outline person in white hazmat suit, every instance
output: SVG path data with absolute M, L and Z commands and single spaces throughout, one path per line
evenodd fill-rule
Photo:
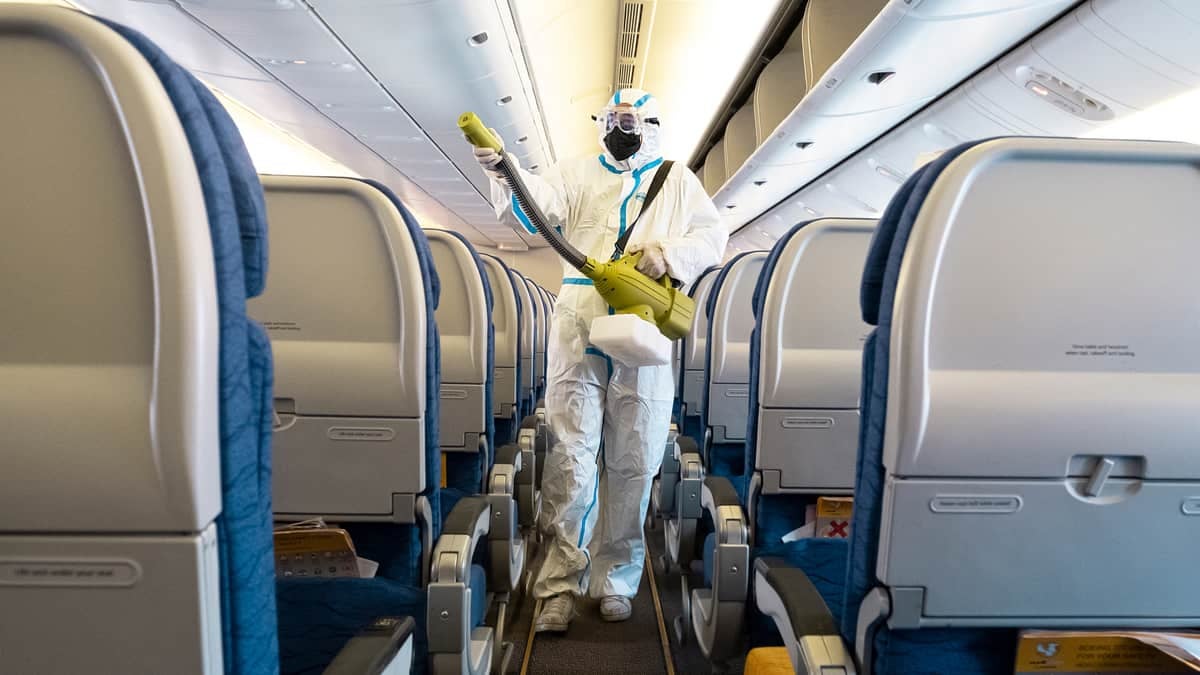
M 600 601 L 601 617 L 612 622 L 630 618 L 646 555 L 642 529 L 653 479 L 659 470 L 667 437 L 675 388 L 670 365 L 635 368 L 622 365 L 588 344 L 591 320 L 610 311 L 590 281 L 564 261 L 564 276 L 550 332 L 545 407 L 552 445 L 546 457 L 542 483 L 544 532 L 548 535 L 546 556 L 533 585 L 534 596 L 545 600 L 535 626 L 537 631 L 565 632 L 574 613 L 575 598 L 588 592 Z M 699 180 L 684 166 L 674 166 L 645 214 L 639 214 L 649 186 L 663 160 L 660 153 L 660 128 L 655 98 L 640 89 L 623 89 L 615 94 L 597 119 L 603 153 L 557 163 L 537 175 L 520 171 L 531 197 L 549 220 L 577 250 L 599 260 L 611 259 L 617 239 L 637 220 L 626 253 L 643 252 L 638 269 L 654 279 L 666 274 L 685 285 L 723 257 L 729 234 Z M 476 157 L 492 179 L 492 201 L 501 220 L 537 233 L 496 170 L 501 153 L 478 147 Z

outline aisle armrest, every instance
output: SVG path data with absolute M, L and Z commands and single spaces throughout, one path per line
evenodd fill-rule
M 413 633 L 416 625 L 412 617 L 379 617 L 346 644 L 327 668 L 323 671 L 324 675 L 397 675 L 411 673 L 414 647 Z
M 518 478 L 522 470 L 523 460 L 520 448 L 513 444 L 507 444 L 497 449 L 495 463 L 489 475 L 487 499 L 492 513 L 492 519 L 488 536 L 490 555 L 489 582 L 493 590 L 504 593 L 513 591 L 519 586 L 525 559 L 525 541 L 519 531 L 517 496 Z
M 756 604 L 760 611 L 773 619 L 786 645 L 795 673 L 822 675 L 855 675 L 856 671 L 852 649 L 848 649 L 842 639 L 835 619 L 815 586 L 804 571 L 779 558 L 761 558 L 755 561 L 754 587 Z
M 678 428 L 672 423 L 669 428 L 668 437 L 658 475 L 655 479 L 652 495 L 653 514 L 665 518 L 670 517 L 674 513 L 676 490 L 679 480 L 680 467 L 677 441 L 678 435 Z
M 712 587 L 694 589 L 691 594 L 691 612 L 693 632 L 704 655 L 711 661 L 721 663 L 736 655 L 742 636 L 746 603 L 749 590 L 749 563 L 750 555 L 746 517 L 735 489 L 727 478 L 711 476 L 704 479 L 701 501 L 702 507 L 712 520 L 715 531 L 715 546 L 712 559 Z
M 517 476 L 517 489 L 516 493 L 520 527 L 531 528 L 535 527 L 540 510 L 540 478 L 539 473 L 542 469 L 543 454 L 539 456 L 538 447 L 538 420 L 533 414 L 522 419 L 517 438 L 517 446 L 521 456 L 521 469 Z
M 675 489 L 674 512 L 664 518 L 664 534 L 666 541 L 666 554 L 669 562 L 674 565 L 685 568 L 693 561 L 695 553 L 695 531 L 700 518 L 703 514 L 702 497 L 702 488 L 705 478 L 704 464 L 693 439 L 680 435 L 674 448 L 679 466 L 679 477 Z
M 488 500 L 482 497 L 467 497 L 459 501 L 447 517 L 432 557 L 430 582 L 427 591 L 427 628 L 430 672 L 436 675 L 483 675 L 490 667 L 494 645 L 493 629 L 483 626 L 476 628 L 472 625 L 471 608 L 472 604 L 471 567 L 479 546 L 489 534 L 491 509 Z

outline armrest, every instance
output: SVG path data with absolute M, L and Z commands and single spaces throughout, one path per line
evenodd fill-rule
M 796 673 L 836 673 L 840 675 L 854 675 L 856 671 L 852 652 L 844 645 L 835 619 L 815 586 L 804 571 L 779 558 L 762 558 L 755 561 L 755 598 L 759 610 L 773 619 L 784 641 Z
M 693 632 L 703 653 L 710 661 L 722 662 L 736 655 L 743 631 L 745 610 L 749 589 L 749 562 L 750 556 L 746 518 L 737 494 L 729 480 L 723 477 L 709 477 L 704 480 L 701 503 L 714 524 L 716 539 L 712 562 L 712 587 L 708 589 L 693 589 L 691 596 L 691 615 Z
M 494 645 L 491 629 L 473 629 L 471 618 L 471 565 L 478 547 L 490 531 L 491 512 L 488 500 L 481 497 L 467 497 L 459 501 L 446 519 L 432 557 L 430 581 L 427 588 L 427 604 L 426 627 L 431 672 L 437 675 L 448 673 L 461 674 L 476 674 L 486 672 Z
M 674 514 L 676 493 L 680 472 L 678 442 L 678 430 L 675 424 L 671 424 L 669 429 L 667 442 L 664 448 L 663 460 L 660 466 L 659 473 L 654 482 L 651 502 L 653 506 L 652 513 L 660 517 L 668 518 Z
M 412 617 L 380 617 L 348 642 L 324 671 L 323 675 L 381 675 L 385 673 L 410 673 L 413 655 L 413 634 L 416 624 Z
M 538 494 L 540 479 L 541 463 L 538 456 L 537 421 L 534 416 L 527 416 L 522 422 L 518 432 L 516 446 L 522 457 L 522 467 L 518 477 L 517 498 L 520 526 L 531 529 L 536 526 L 540 508 Z
M 664 517 L 664 534 L 666 541 L 666 554 L 668 562 L 686 569 L 693 559 L 696 527 L 699 519 L 703 514 L 702 497 L 702 486 L 704 482 L 704 466 L 700 454 L 685 449 L 695 450 L 696 444 L 689 438 L 680 435 L 675 446 L 679 464 L 679 476 L 675 487 L 674 512 Z
M 489 581 L 494 591 L 510 592 L 518 586 L 525 561 L 525 543 L 518 531 L 518 505 L 516 499 L 518 491 L 518 477 L 522 469 L 523 459 L 519 447 L 513 444 L 506 444 L 497 450 L 495 463 L 489 475 L 487 498 L 492 515 L 492 522 L 488 537 L 490 555 Z

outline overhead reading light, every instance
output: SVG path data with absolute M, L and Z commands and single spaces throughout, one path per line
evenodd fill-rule
M 906 177 L 898 171 L 874 159 L 869 159 L 868 164 L 874 169 L 876 173 L 897 183 L 902 184 Z
M 1027 66 L 1022 66 L 1017 69 L 1017 76 L 1025 81 L 1024 88 L 1033 94 L 1060 109 L 1074 116 L 1093 121 L 1101 121 L 1115 119 L 1115 113 L 1110 107 L 1098 101 L 1078 88 L 1055 76 Z
M 503 106 L 508 104 L 512 102 L 513 97 L 507 95 L 495 101 L 498 106 Z
M 803 206 L 803 210 L 811 216 L 816 217 L 821 217 L 822 213 L 808 206 Z
M 528 140 L 528 136 L 522 136 L 518 138 L 514 141 L 518 144 L 523 144 L 527 142 Z
M 532 164 L 529 168 L 530 171 L 536 171 L 539 167 L 539 165 L 535 164 L 533 166 Z
M 766 185 L 768 181 L 761 179 L 753 181 L 753 185 L 757 187 L 761 187 Z
M 473 47 L 480 47 L 488 41 L 489 37 L 487 32 L 480 32 L 468 38 L 468 44 Z
M 794 144 L 798 149 L 805 150 L 812 146 L 815 143 L 812 141 L 799 141 Z
M 725 208 L 729 210 L 733 210 L 736 209 L 737 204 L 733 203 L 726 203 Z

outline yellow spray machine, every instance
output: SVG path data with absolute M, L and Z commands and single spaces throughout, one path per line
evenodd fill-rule
M 667 275 L 656 281 L 635 269 L 642 253 L 627 254 L 611 261 L 603 262 L 586 256 L 569 244 L 547 221 L 540 209 L 530 196 L 517 168 L 503 155 L 496 169 L 504 178 L 518 205 L 536 229 L 562 258 L 593 282 L 596 290 L 616 313 L 610 321 L 594 320 L 590 338 L 595 346 L 628 365 L 640 366 L 669 363 L 671 342 L 689 334 L 694 312 L 694 300 L 675 287 Z M 476 147 L 490 147 L 501 153 L 503 145 L 474 113 L 468 112 L 460 116 L 457 124 L 467 140 Z M 647 330 L 647 323 L 658 330 Z M 645 321 L 632 321 L 631 316 Z

